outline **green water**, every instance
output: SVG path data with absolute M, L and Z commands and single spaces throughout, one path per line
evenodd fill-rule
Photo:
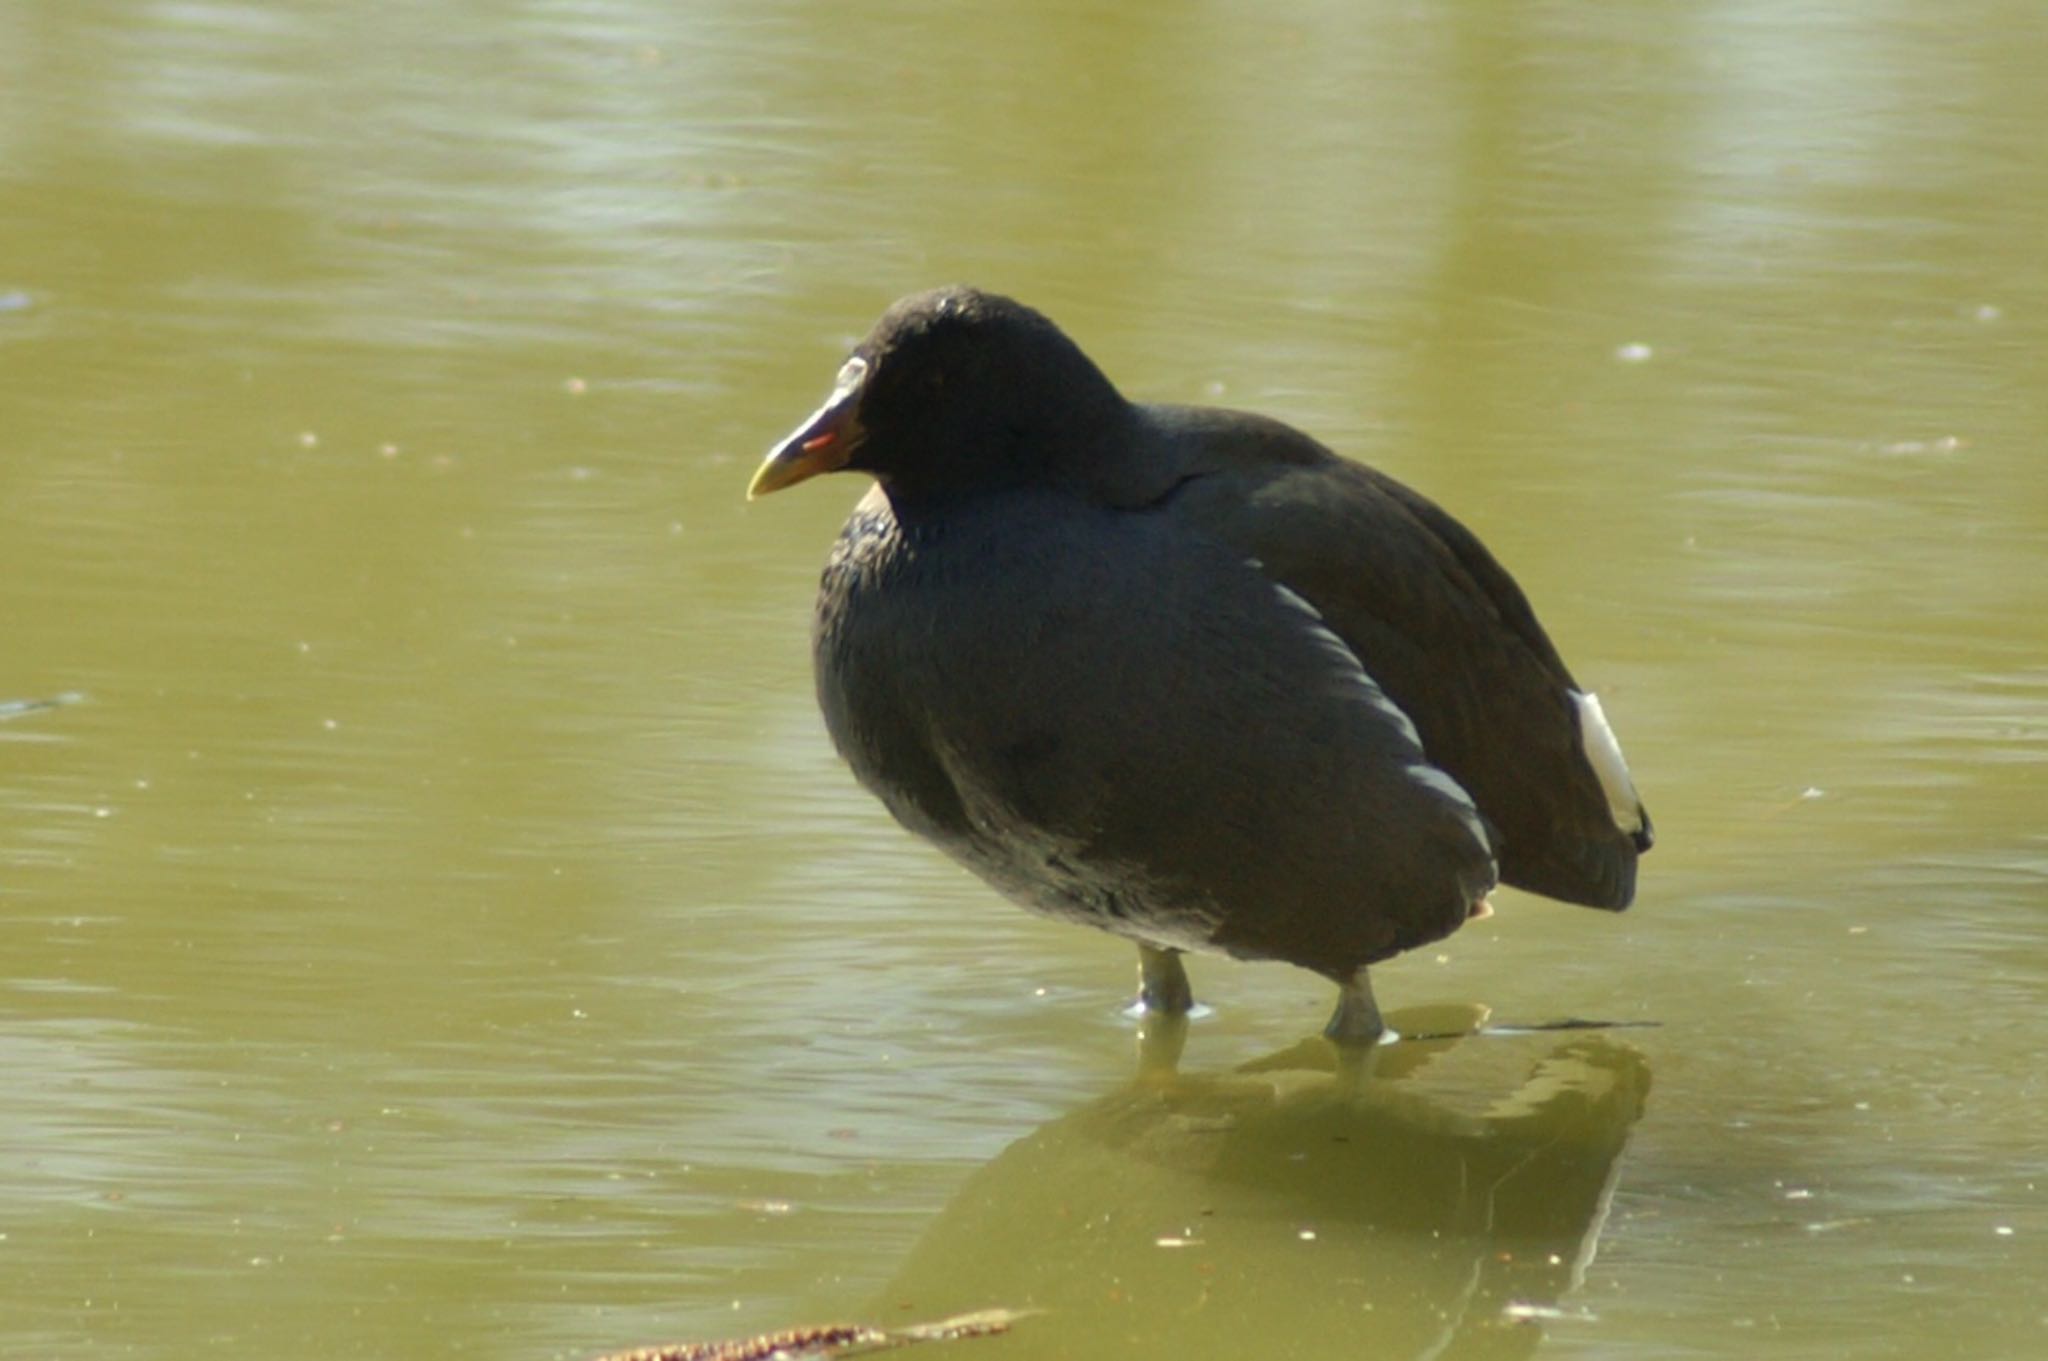
M 1042 1311 L 964 1356 L 2022 1357 L 2047 1353 L 2048 874 L 2048 95 L 2038 6 L 1525 5 L 1078 6 L 192 3 L 13 0 L 0 33 L 0 700 L 81 699 L 0 718 L 0 1350 L 9 1357 L 576 1357 L 632 1344 L 1004 1305 Z M 1327 1013 L 1326 985 L 1282 967 L 1194 961 L 1203 999 L 1175 1081 L 1135 1077 L 1126 945 L 1025 917 L 895 829 L 834 760 L 811 701 L 806 632 L 815 571 L 858 486 L 836 479 L 747 506 L 752 463 L 823 395 L 848 343 L 896 293 L 959 278 L 1013 293 L 1052 313 L 1132 396 L 1264 409 L 1425 489 L 1495 547 L 1620 730 L 1661 834 L 1635 910 L 1617 919 L 1504 893 L 1497 917 L 1375 973 L 1383 1005 L 1661 1022 L 1655 1029 L 1487 1036 L 1411 1055 L 1364 1087 L 1281 1056 Z

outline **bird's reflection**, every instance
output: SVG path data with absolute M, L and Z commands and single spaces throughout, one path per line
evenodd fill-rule
M 1620 1155 L 1650 1089 L 1648 1062 L 1635 1050 L 1597 1033 L 1450 1036 L 1386 1046 L 1359 1061 L 1317 1040 L 1219 1076 L 1176 1072 L 1177 1031 L 1151 1034 L 1135 1082 L 1022 1138 L 969 1179 L 884 1293 L 879 1313 L 926 1316 L 994 1305 L 1043 1311 L 1010 1340 L 1017 1355 L 1491 1357 L 1526 1356 L 1540 1343 L 1546 1319 L 1587 1317 L 1570 1295 L 1596 1245 Z M 1388 1019 L 1406 1034 L 1476 1030 L 1478 1010 L 1433 1008 Z

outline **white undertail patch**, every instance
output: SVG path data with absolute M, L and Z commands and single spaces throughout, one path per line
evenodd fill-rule
M 1606 797 L 1613 820 L 1620 829 L 1632 835 L 1643 828 L 1642 807 L 1617 738 L 1606 718 L 1599 700 L 1594 693 L 1572 691 L 1572 697 L 1577 707 L 1584 753 L 1596 775 Z

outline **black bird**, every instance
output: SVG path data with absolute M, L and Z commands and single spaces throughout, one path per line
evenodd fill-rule
M 1142 1003 L 1172 1013 L 1192 1004 L 1178 952 L 1195 948 L 1297 964 L 1336 981 L 1341 998 L 1326 1033 L 1348 1043 L 1381 1035 L 1366 967 L 1450 933 L 1487 907 L 1497 881 L 1590 907 L 1627 907 L 1652 829 L 1597 700 L 1579 688 L 1513 580 L 1469 531 L 1424 496 L 1274 420 L 1238 411 L 1131 403 L 1050 319 L 1008 298 L 955 286 L 896 302 L 846 361 L 828 401 L 765 459 L 749 498 L 842 468 L 874 478 L 831 551 L 815 607 L 817 695 L 838 751 L 895 816 L 1027 909 L 1127 936 L 1140 947 Z

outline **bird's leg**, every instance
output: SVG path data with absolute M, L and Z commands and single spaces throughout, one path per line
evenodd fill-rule
M 1178 951 L 1140 944 L 1140 989 L 1137 1006 L 1141 1011 L 1183 1015 L 1193 1008 L 1192 992 Z
M 1381 1042 L 1388 1034 L 1372 992 L 1367 968 L 1361 966 L 1346 983 L 1341 984 L 1338 1004 L 1324 1032 L 1327 1038 L 1341 1045 L 1373 1045 Z

